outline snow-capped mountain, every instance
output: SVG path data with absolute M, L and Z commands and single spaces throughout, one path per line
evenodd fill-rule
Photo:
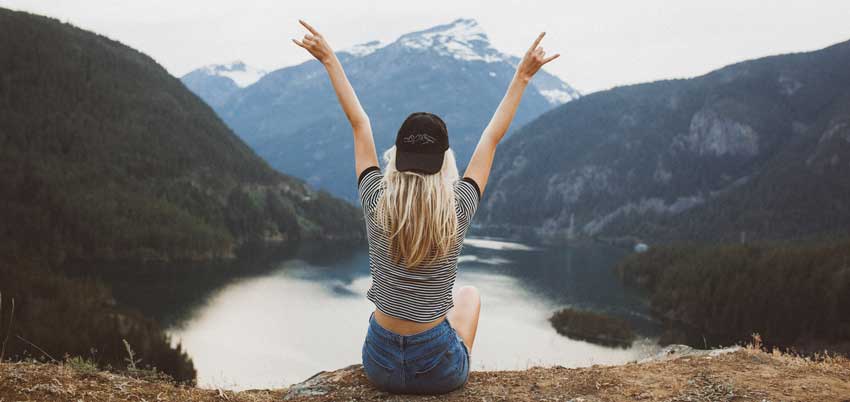
M 185 85 L 212 106 L 217 107 L 222 105 L 231 94 L 256 82 L 265 75 L 266 71 L 246 65 L 243 61 L 236 61 L 225 64 L 211 64 L 192 71 L 181 78 Z
M 491 47 L 487 36 L 474 19 L 459 19 L 449 24 L 437 26 L 423 31 L 407 34 L 400 37 L 397 42 L 406 47 L 413 49 L 436 52 L 441 55 L 452 57 L 459 60 L 493 62 L 506 61 L 507 56 Z
M 520 58 L 500 52 L 491 45 L 485 31 L 473 19 L 459 19 L 450 23 L 406 34 L 391 42 L 370 41 L 336 52 L 370 119 L 379 153 L 391 146 L 401 122 L 413 111 L 429 111 L 439 115 L 447 122 L 451 146 L 457 157 L 459 168 L 464 168 L 483 130 L 501 100 Z M 224 101 L 217 99 L 208 100 L 227 124 L 275 168 L 305 179 L 312 185 L 352 200 L 357 197 L 350 129 L 322 65 L 313 59 L 300 64 L 270 72 L 254 84 L 231 92 Z M 554 107 L 581 96 L 572 87 L 553 75 L 540 71 L 532 80 L 516 113 L 512 130 Z M 196 91 L 202 97 L 208 96 L 200 91 Z
M 449 24 L 436 26 L 423 31 L 415 32 L 403 35 L 395 42 L 410 49 L 430 52 L 464 61 L 482 61 L 488 63 L 509 63 L 515 67 L 521 59 L 515 56 L 504 54 L 491 46 L 488 36 L 479 24 L 473 19 L 459 19 Z M 579 92 L 555 76 L 545 72 L 541 71 L 532 83 L 543 96 L 553 105 L 558 105 L 576 99 L 581 96 Z M 357 57 L 366 56 L 388 45 L 377 41 L 371 41 L 342 50 Z

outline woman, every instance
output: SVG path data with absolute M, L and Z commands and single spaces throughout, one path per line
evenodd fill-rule
M 294 43 L 308 51 L 325 66 L 339 101 L 353 129 L 356 174 L 360 201 L 364 211 L 368 236 L 372 282 L 366 297 L 375 304 L 362 350 L 363 368 L 370 381 L 378 388 L 389 392 L 429 394 L 444 393 L 464 385 L 469 375 L 470 358 L 479 318 L 480 296 L 474 287 L 462 287 L 452 296 L 458 257 L 465 235 L 485 188 L 497 146 L 509 127 L 526 86 L 541 66 L 557 58 L 558 54 L 546 58 L 539 44 L 545 33 L 539 35 L 522 59 L 504 97 L 482 135 L 462 179 L 458 180 L 458 172 L 445 124 L 437 115 L 422 112 L 412 113 L 401 125 L 394 145 L 383 154 L 386 172 L 380 170 L 369 120 L 333 51 L 321 34 L 306 22 L 298 20 L 309 31 L 301 41 L 292 38 Z

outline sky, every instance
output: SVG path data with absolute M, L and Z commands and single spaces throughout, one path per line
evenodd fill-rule
M 241 60 L 255 67 L 272 70 L 306 61 L 311 56 L 289 40 L 306 33 L 296 20 L 301 17 L 321 31 L 335 51 L 375 39 L 390 42 L 402 34 L 463 18 L 474 18 L 487 33 L 493 46 L 503 52 L 521 56 L 541 30 L 547 32 L 542 44 L 548 54 L 561 53 L 561 57 L 544 67 L 586 94 L 616 86 L 662 79 L 693 77 L 735 62 L 774 54 L 813 50 L 850 39 L 850 0 L 787 1 L 723 0 L 701 1 L 629 0 L 615 1 L 521 0 L 430 0 L 423 2 L 388 0 L 342 0 L 276 1 L 156 0 L 134 1 L 100 0 L 0 0 L 0 6 L 49 16 L 104 35 L 147 53 L 177 77 L 206 64 Z

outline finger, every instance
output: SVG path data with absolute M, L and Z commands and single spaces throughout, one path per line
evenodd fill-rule
M 309 31 L 313 34 L 315 35 L 319 35 L 318 31 L 309 24 L 306 22 L 300 19 L 299 18 L 299 22 Z
M 537 48 L 537 47 L 545 34 L 545 32 L 541 32 L 535 40 L 529 50 L 530 51 L 532 51 Z
M 554 55 L 549 57 L 545 59 L 544 59 L 542 63 L 545 64 L 559 57 L 560 55 L 561 54 L 556 54 Z
M 544 56 L 544 52 L 540 49 L 536 49 L 533 53 L 532 51 L 532 56 L 535 58 L 540 59 L 542 60 Z
M 314 40 L 315 38 L 314 36 L 308 33 L 303 36 L 304 40 Z
M 303 48 L 307 49 L 307 47 L 304 43 L 300 42 L 297 40 L 293 38 L 292 41 L 299 46 Z

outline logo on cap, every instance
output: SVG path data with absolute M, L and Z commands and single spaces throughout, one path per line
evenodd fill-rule
M 403 137 L 403 142 L 410 144 L 429 144 L 437 142 L 435 138 L 426 133 L 420 133 L 416 134 L 411 134 L 407 136 Z

